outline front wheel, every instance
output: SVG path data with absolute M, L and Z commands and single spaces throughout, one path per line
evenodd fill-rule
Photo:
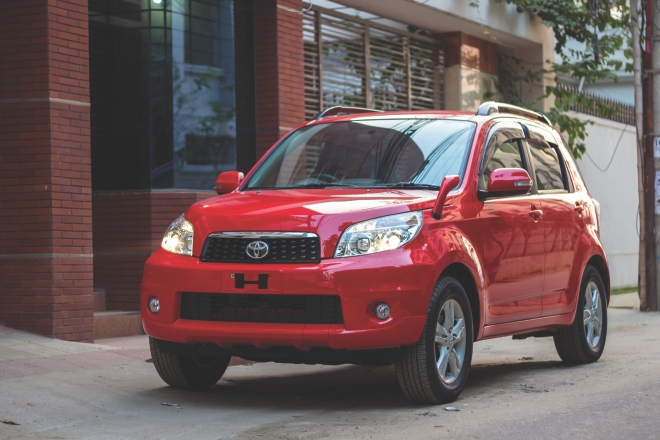
M 162 380 L 172 387 L 196 391 L 206 391 L 218 382 L 228 367 L 231 357 L 227 356 L 223 357 L 182 355 L 163 352 L 158 345 L 158 341 L 149 336 L 150 348 L 154 365 L 158 373 Z
M 473 322 L 468 297 L 463 287 L 456 279 L 449 277 L 442 277 L 435 286 L 428 309 L 426 322 L 420 338 L 415 345 L 405 347 L 403 357 L 396 364 L 396 372 L 401 389 L 410 400 L 420 403 L 446 403 L 454 401 L 460 394 L 466 382 L 471 361 L 473 348 Z
M 605 289 L 599 272 L 592 266 L 586 266 L 580 288 L 576 314 L 573 324 L 557 331 L 554 336 L 554 341 L 558 354 L 564 362 L 572 364 L 583 364 L 595 362 L 600 358 L 604 350 L 607 328 L 607 314 Z

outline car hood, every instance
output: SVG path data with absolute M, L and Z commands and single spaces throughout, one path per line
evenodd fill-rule
M 195 229 L 193 254 L 200 256 L 205 238 L 212 232 L 245 231 L 277 231 L 314 232 L 320 237 L 322 258 L 328 258 L 332 256 L 342 232 L 352 224 L 373 218 L 410 211 L 431 208 L 438 192 L 426 190 L 402 190 L 372 189 L 368 192 L 364 189 L 312 189 L 300 190 L 289 189 L 236 192 L 201 201 L 191 206 L 185 214 Z

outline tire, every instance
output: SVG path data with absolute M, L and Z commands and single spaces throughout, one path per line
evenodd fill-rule
M 593 266 L 587 265 L 581 283 L 574 322 L 570 326 L 559 329 L 554 336 L 554 343 L 560 358 L 565 362 L 571 364 L 585 364 L 597 361 L 601 356 L 604 350 L 607 331 L 607 312 L 605 290 L 602 279 L 598 271 Z M 597 300 L 597 306 L 593 306 Z
M 160 350 L 157 339 L 149 337 L 150 347 L 153 363 L 159 375 L 164 382 L 173 387 L 187 390 L 200 391 L 206 391 L 218 382 L 228 367 L 231 357 L 219 357 L 201 356 L 181 355 L 166 353 Z
M 400 387 L 407 398 L 417 403 L 428 404 L 448 403 L 457 399 L 466 383 L 471 362 L 473 349 L 473 320 L 468 298 L 464 288 L 455 278 L 443 277 L 436 283 L 429 305 L 426 322 L 420 338 L 416 344 L 405 347 L 403 356 L 395 365 Z M 445 320 L 448 310 L 453 306 L 454 313 L 453 326 L 447 328 Z M 460 367 L 456 369 L 456 359 L 460 360 L 461 352 L 463 357 Z M 436 343 L 436 330 L 446 329 L 438 332 L 439 343 Z M 436 359 L 441 360 L 442 369 L 437 366 Z M 446 338 L 443 334 L 451 333 L 452 338 Z M 459 334 L 459 339 L 452 341 L 455 334 Z

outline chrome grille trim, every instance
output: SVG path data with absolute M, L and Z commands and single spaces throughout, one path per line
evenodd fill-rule
M 220 232 L 209 234 L 206 239 L 200 258 L 201 262 L 222 263 L 234 263 L 255 264 L 278 263 L 286 264 L 299 263 L 314 264 L 321 261 L 321 246 L 319 237 L 314 233 L 305 232 L 237 231 L 233 232 Z M 269 250 L 262 258 L 256 259 L 247 252 L 247 247 L 256 241 L 263 241 Z
M 212 233 L 207 237 L 230 238 L 261 239 L 294 238 L 318 238 L 318 235 L 314 233 L 302 232 L 296 232 L 262 231 L 250 231 L 248 232 L 220 232 Z

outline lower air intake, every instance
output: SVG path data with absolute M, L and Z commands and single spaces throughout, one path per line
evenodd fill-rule
M 193 320 L 231 322 L 275 323 L 326 324 L 343 324 L 343 319 L 340 298 L 336 296 L 325 295 L 235 294 L 209 293 L 194 293 L 186 292 L 182 294 L 181 307 L 181 319 Z

